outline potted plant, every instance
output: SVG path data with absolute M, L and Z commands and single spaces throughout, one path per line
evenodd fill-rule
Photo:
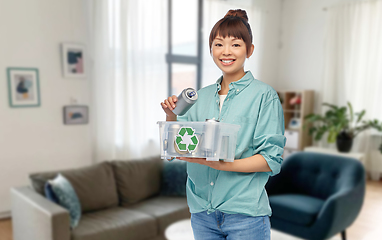
M 378 120 L 373 120 L 375 121 L 369 121 L 370 126 L 373 128 L 374 128 L 379 131 L 382 132 L 382 121 L 380 124 Z M 382 142 L 379 148 L 379 149 L 382 155 Z
M 353 140 L 359 133 L 369 128 L 374 128 L 382 132 L 382 124 L 380 124 L 378 120 L 368 121 L 362 120 L 365 114 L 365 110 L 354 114 L 352 106 L 350 102 L 348 102 L 347 106 L 341 107 L 336 106 L 331 104 L 325 103 L 322 105 L 329 107 L 323 116 L 319 114 L 310 114 L 305 117 L 307 123 L 316 123 L 309 130 L 309 134 L 314 135 L 314 140 L 320 140 L 326 132 L 328 133 L 327 140 L 330 144 L 336 142 L 337 149 L 341 152 L 349 152 L 352 146 Z M 382 152 L 382 144 L 381 146 L 381 154 Z

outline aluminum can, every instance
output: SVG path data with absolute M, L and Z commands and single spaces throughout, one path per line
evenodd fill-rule
M 214 119 L 206 119 L 206 123 L 204 127 L 204 128 L 203 149 L 208 152 L 206 153 L 208 156 L 211 155 L 215 150 L 216 152 L 215 146 L 216 146 L 215 142 L 218 141 L 219 131 L 219 121 Z
M 227 159 L 228 155 L 229 140 L 229 136 L 222 136 L 221 143 L 220 154 L 220 158 L 224 160 Z
M 179 124 L 170 124 L 168 128 L 167 134 L 168 134 L 166 139 L 164 141 L 164 146 L 166 146 L 167 152 L 170 155 L 176 156 L 177 154 L 176 147 L 174 143 L 179 130 L 181 127 L 181 125 Z
M 196 102 L 198 98 L 197 92 L 192 88 L 187 88 L 183 90 L 178 97 L 178 102 L 177 100 L 176 106 L 173 111 L 173 113 L 179 116 L 181 116 L 185 114 Z

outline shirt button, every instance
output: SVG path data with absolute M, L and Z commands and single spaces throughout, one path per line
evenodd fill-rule
M 239 92 L 239 89 L 237 89 L 237 92 Z
M 215 184 L 212 182 L 209 184 L 212 186 Z

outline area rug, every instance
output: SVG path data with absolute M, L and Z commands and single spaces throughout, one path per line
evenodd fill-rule
M 273 229 L 271 229 L 271 240 L 304 240 L 301 238 L 295 237 L 291 235 L 286 234 L 275 230 Z M 338 236 L 336 236 L 329 239 L 327 240 L 340 240 L 342 239 Z
M 165 230 L 165 233 L 166 239 L 171 240 L 194 240 L 193 236 L 190 219 L 186 219 L 179 221 L 172 224 Z M 301 238 L 295 237 L 291 235 L 283 233 L 279 231 L 272 229 L 271 230 L 271 240 L 304 240 Z M 331 238 L 326 240 L 341 240 L 341 238 L 338 234 L 337 236 Z M 374 239 L 366 239 L 369 240 L 376 240 Z

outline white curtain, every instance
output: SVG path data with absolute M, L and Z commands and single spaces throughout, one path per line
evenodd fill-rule
M 324 82 L 322 92 L 323 102 L 331 103 L 341 106 L 345 106 L 348 101 L 353 105 L 354 112 L 366 111 L 365 119 L 377 119 L 382 120 L 382 49 L 382 0 L 374 0 L 372 1 L 361 1 L 333 7 L 328 9 L 327 33 L 326 37 L 324 61 Z M 367 165 L 368 169 L 373 168 L 373 159 L 369 159 L 371 152 L 378 151 L 373 143 L 375 138 L 370 135 L 370 131 L 358 135 L 355 139 L 352 150 L 365 153 L 367 157 Z
M 375 118 L 382 119 L 381 103 L 382 103 L 382 0 L 375 1 L 362 1 L 334 7 L 328 9 L 328 18 L 324 62 L 324 67 L 323 102 L 327 102 L 345 106 L 347 101 L 351 102 L 355 111 L 366 110 L 366 118 L 373 119 Z
M 142 158 L 150 156 L 159 155 L 159 132 L 157 122 L 166 118 L 160 106 L 160 102 L 167 97 L 167 66 L 165 60 L 165 55 L 167 51 L 167 0 L 147 0 L 143 1 L 129 0 L 109 0 L 97 1 L 87 0 L 86 4 L 89 11 L 89 24 L 91 41 L 90 52 L 92 62 L 93 100 L 92 116 L 94 129 L 94 158 L 96 162 L 104 160 Z
M 202 87 L 215 83 L 218 78 L 222 75 L 221 71 L 214 63 L 210 54 L 209 47 L 209 36 L 212 29 L 216 22 L 223 18 L 230 9 L 241 9 L 246 10 L 251 28 L 253 37 L 253 43 L 255 47 L 254 55 L 246 61 L 245 70 L 250 70 L 256 78 L 261 74 L 261 64 L 260 59 L 262 56 L 262 38 L 264 35 L 264 23 L 263 21 L 265 12 L 259 8 L 251 1 L 239 1 L 229 0 L 225 1 L 211 0 L 204 0 L 203 31 L 203 56 L 202 60 L 203 64 L 202 69 Z

